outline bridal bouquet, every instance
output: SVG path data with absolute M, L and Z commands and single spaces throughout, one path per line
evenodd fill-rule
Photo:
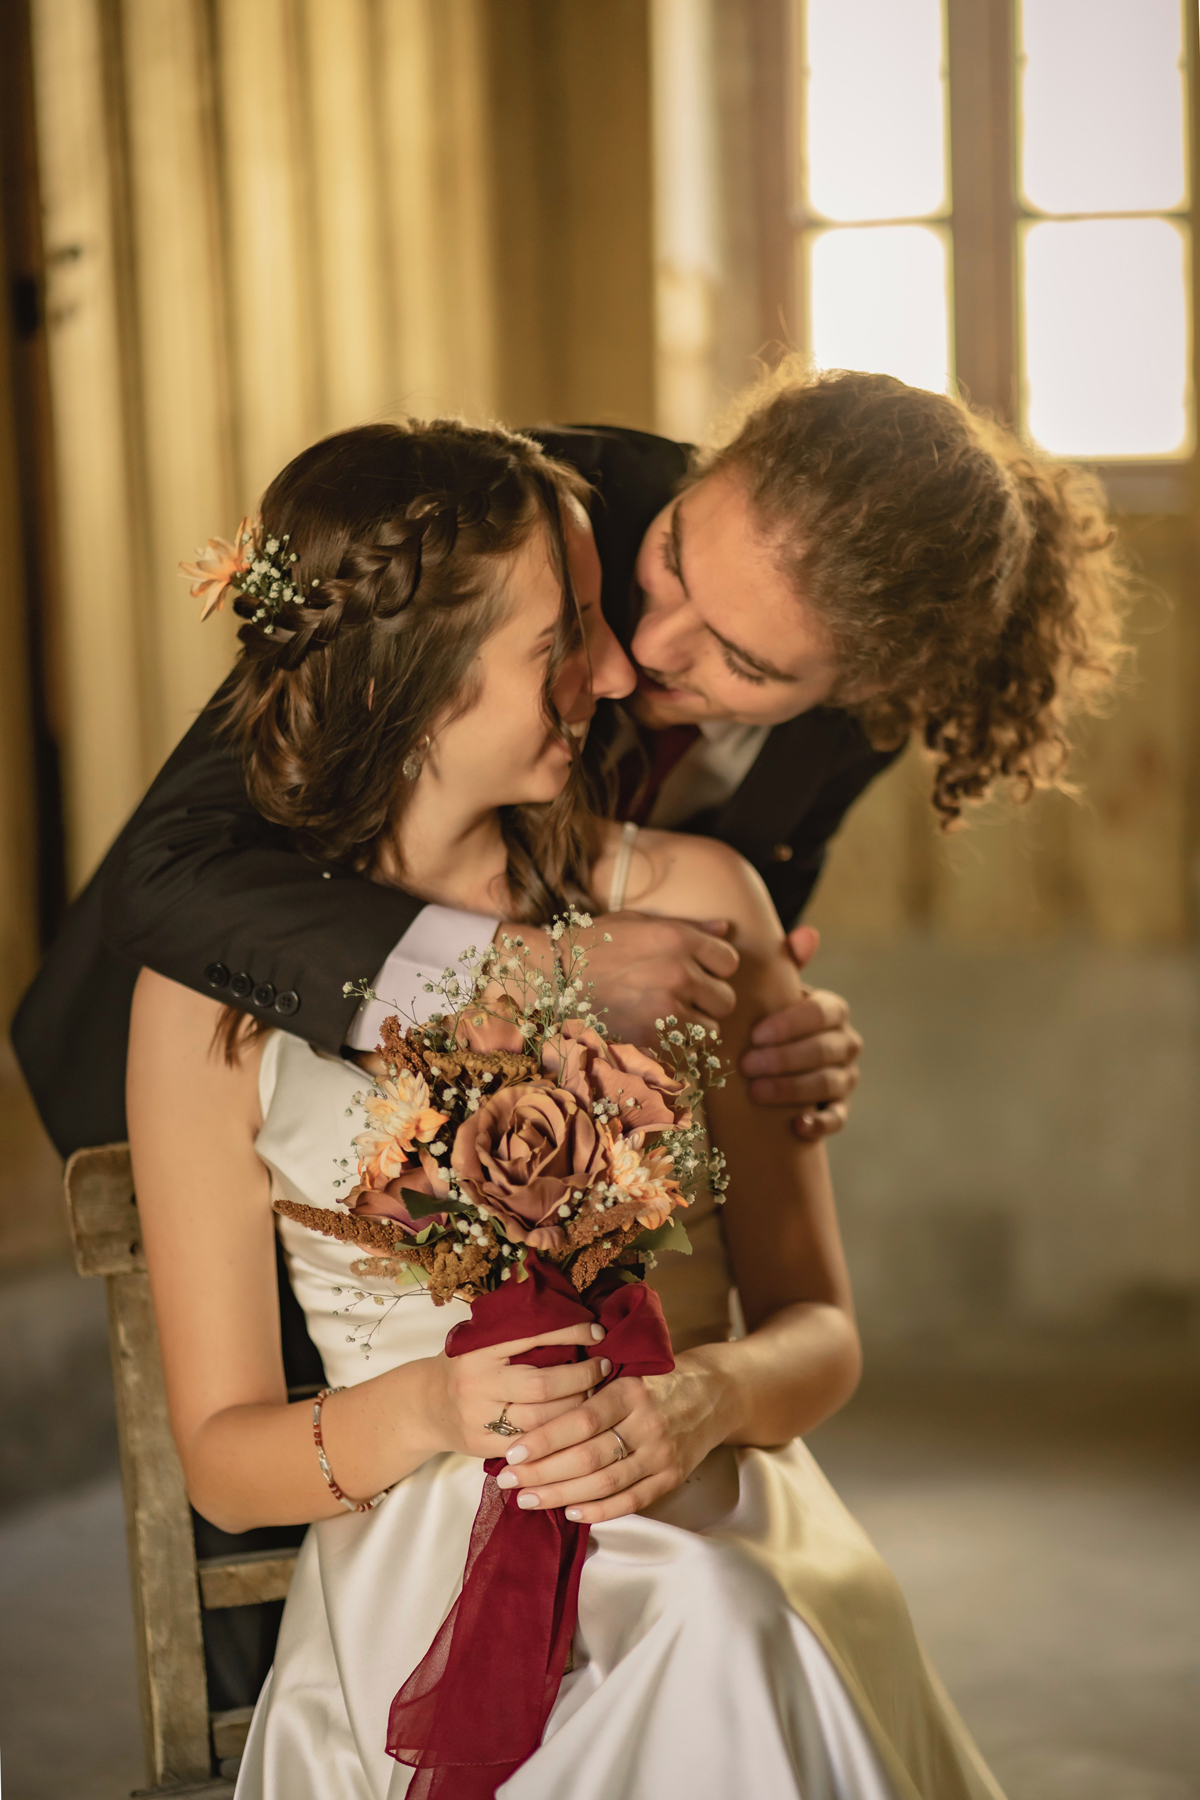
M 454 1297 L 472 1301 L 512 1280 L 524 1282 L 537 1262 L 559 1271 L 582 1294 L 613 1264 L 632 1283 L 661 1250 L 691 1248 L 677 1215 L 702 1183 L 720 1196 L 726 1183 L 722 1157 L 708 1148 L 699 1106 L 706 1086 L 722 1080 L 716 1033 L 669 1018 L 659 1021 L 658 1054 L 608 1039 L 585 988 L 586 956 L 577 935 L 593 926 L 588 915 L 572 911 L 550 927 L 560 958 L 553 978 L 530 964 L 520 937 L 466 953 L 459 967 L 425 986 L 446 1003 L 426 1024 L 402 1026 L 399 1014 L 385 1021 L 378 1051 L 386 1069 L 355 1102 L 365 1114 L 365 1127 L 353 1140 L 358 1169 L 334 1181 L 349 1188 L 339 1211 L 280 1201 L 276 1209 L 310 1227 L 373 1251 L 354 1270 L 424 1286 L 438 1305 Z M 376 998 L 363 984 L 347 984 L 347 992 Z
M 366 1118 L 336 1183 L 349 1189 L 336 1209 L 276 1201 L 277 1212 L 371 1252 L 353 1270 L 424 1287 L 436 1304 L 465 1299 L 472 1314 L 449 1331 L 444 1350 L 451 1356 L 597 1319 L 607 1334 L 595 1348 L 544 1346 L 514 1360 L 544 1366 L 592 1354 L 613 1364 L 609 1379 L 668 1372 L 674 1363 L 658 1298 L 642 1279 L 660 1251 L 691 1249 L 678 1215 L 701 1186 L 724 1197 L 724 1160 L 708 1143 L 701 1114 L 704 1090 L 723 1081 L 716 1033 L 668 1017 L 659 1021 L 656 1053 L 609 1039 L 592 1003 L 579 934 L 593 929 L 590 916 L 572 910 L 549 929 L 558 956 L 551 976 L 533 965 L 519 936 L 466 955 L 426 988 L 444 1008 L 420 1025 L 387 1018 L 378 1051 L 385 1069 L 356 1101 Z M 462 1591 L 424 1659 L 395 1696 L 389 1720 L 387 1750 L 415 1770 L 409 1800 L 486 1800 L 537 1747 L 567 1663 L 588 1529 L 558 1511 L 520 1510 L 494 1478 L 506 1465 L 500 1457 L 486 1461 L 484 1490 L 468 1550 Z M 361 983 L 345 991 L 377 998 Z

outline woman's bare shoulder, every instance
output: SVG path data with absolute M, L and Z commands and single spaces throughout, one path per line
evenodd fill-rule
M 784 934 L 762 877 L 734 848 L 716 839 L 672 831 L 643 830 L 637 838 L 627 897 L 630 907 L 696 920 L 727 918 L 739 931 L 778 940 Z

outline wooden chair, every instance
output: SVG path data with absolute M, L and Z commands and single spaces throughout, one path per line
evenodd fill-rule
M 230 1796 L 253 1708 L 210 1713 L 201 1622 L 202 1611 L 276 1601 L 286 1596 L 296 1560 L 295 1550 L 272 1550 L 197 1561 L 183 1475 L 170 1430 L 158 1340 L 142 1246 L 127 1144 L 80 1149 L 68 1160 L 64 1177 L 76 1266 L 81 1277 L 106 1277 L 111 1353 L 138 1656 L 140 1696 L 148 1785 L 139 1794 L 150 1796 Z

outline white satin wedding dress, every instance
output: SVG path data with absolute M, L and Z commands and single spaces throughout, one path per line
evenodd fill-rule
M 799 1441 L 777 1451 L 721 1449 L 655 1511 L 595 1526 L 581 1582 L 574 1657 L 538 1751 L 497 1791 L 504 1800 L 998 1800 L 999 1792 L 922 1658 L 895 1582 Z M 374 1512 L 325 1520 L 308 1530 L 286 1605 L 274 1664 L 256 1708 L 236 1789 L 237 1800 L 400 1800 L 412 1774 L 384 1751 L 390 1701 L 424 1654 L 457 1594 L 482 1483 L 479 1461 L 441 1453 L 398 1484 Z M 468 1313 L 462 1302 L 436 1309 L 425 1293 L 352 1274 L 355 1249 L 280 1219 L 292 1282 L 331 1385 L 349 1385 L 439 1349 L 450 1326 Z M 265 1121 L 256 1148 L 271 1172 L 273 1197 L 331 1207 L 353 1126 L 347 1114 L 362 1072 L 279 1031 L 264 1046 L 260 1082 Z M 677 1349 L 728 1336 L 728 1283 L 716 1214 L 689 1214 L 694 1255 L 665 1257 L 656 1277 Z

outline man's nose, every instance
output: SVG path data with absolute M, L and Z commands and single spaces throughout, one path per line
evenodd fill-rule
M 688 632 L 687 606 L 655 601 L 644 609 L 631 644 L 631 654 L 635 663 L 652 670 L 659 670 L 665 673 L 681 673 L 691 664 L 686 644 Z

